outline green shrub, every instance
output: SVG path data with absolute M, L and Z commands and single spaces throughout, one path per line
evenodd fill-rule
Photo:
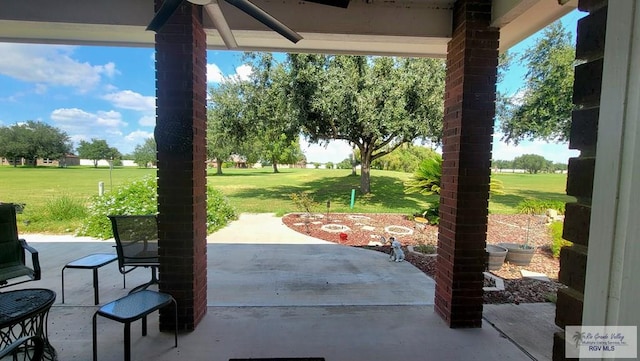
M 517 207 L 519 213 L 524 214 L 544 214 L 547 209 L 552 209 L 556 210 L 560 214 L 564 214 L 565 210 L 565 204 L 563 201 L 553 200 L 544 200 L 530 199 L 526 199 L 520 202 Z
M 155 177 L 147 176 L 140 180 L 133 181 L 116 188 L 114 191 L 106 193 L 102 196 L 96 195 L 91 197 L 88 209 L 88 216 L 79 230 L 78 235 L 95 237 L 105 239 L 113 237 L 111 223 L 107 217 L 109 215 L 134 215 L 157 214 L 157 189 Z
M 300 192 L 298 193 L 294 193 L 290 194 L 290 197 L 297 209 L 301 212 L 305 212 L 309 214 L 313 213 L 318 206 L 314 199 L 312 195 L 306 192 Z
M 339 169 L 351 169 L 352 167 L 351 160 L 348 158 L 347 158 L 336 164 L 336 168 Z
M 442 158 L 438 153 L 433 153 L 432 157 L 425 159 L 421 162 L 411 178 L 405 182 L 405 193 L 409 194 L 414 193 L 419 193 L 425 195 L 440 194 L 441 181 L 442 175 Z
M 208 233 L 212 233 L 217 230 L 222 228 L 227 225 L 229 221 L 237 219 L 237 214 L 235 209 L 230 205 L 228 201 L 220 191 L 211 187 L 207 187 L 207 229 Z
M 562 238 L 563 228 L 563 222 L 558 221 L 551 223 L 550 228 L 552 239 L 552 243 L 551 248 L 553 256 L 557 258 L 560 253 L 560 249 L 564 246 L 568 246 L 572 245 L 572 243 Z
M 92 196 L 88 210 L 88 215 L 78 233 L 80 235 L 89 236 L 107 239 L 113 237 L 111 225 L 107 215 L 140 215 L 157 213 L 157 184 L 155 177 L 147 176 L 140 180 L 133 181 L 117 188 L 112 192 L 107 193 L 103 196 Z M 221 228 L 231 220 L 237 218 L 236 212 L 218 190 L 208 187 L 207 192 L 207 231 L 212 232 Z
M 549 292 L 545 294 L 545 300 L 548 302 L 556 304 L 557 302 L 557 292 Z
M 418 252 L 425 254 L 434 254 L 438 251 L 435 245 L 431 244 L 420 243 L 413 247 L 415 251 Z
M 85 206 L 81 200 L 65 195 L 64 195 L 47 200 L 45 204 L 29 212 L 29 221 L 32 222 L 57 221 L 71 221 L 84 218 L 86 216 L 87 210 Z
M 429 222 L 429 224 L 436 225 L 440 224 L 439 223 L 439 201 L 435 201 L 430 203 L 428 208 L 417 214 L 412 215 L 410 220 L 414 220 L 416 216 L 417 217 L 422 217 L 426 218 Z
M 327 162 L 325 165 L 326 169 L 333 169 L 334 167 L 334 163 L 332 162 Z

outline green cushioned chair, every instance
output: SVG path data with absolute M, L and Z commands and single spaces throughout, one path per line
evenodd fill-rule
M 16 209 L 14 204 L 6 203 L 0 205 L 0 288 L 34 280 L 39 280 L 41 277 L 41 272 L 38 253 L 35 249 L 29 246 L 24 239 L 19 239 L 17 230 Z M 25 250 L 31 254 L 31 268 L 26 263 Z

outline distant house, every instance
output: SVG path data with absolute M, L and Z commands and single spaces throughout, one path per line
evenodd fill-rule
M 229 158 L 230 161 L 233 162 L 235 168 L 248 168 L 246 157 L 236 154 L 232 154 Z
M 41 158 L 37 159 L 37 166 L 55 166 L 59 167 L 76 166 L 80 165 L 80 158 L 73 154 L 66 154 L 65 156 L 57 160 L 45 158 Z
M 36 159 L 36 166 L 45 166 L 60 167 L 73 166 L 80 165 L 80 158 L 73 154 L 66 154 L 65 156 L 59 159 L 41 158 Z M 15 159 L 16 165 L 22 165 L 20 166 L 29 165 L 33 165 L 33 160 L 24 158 Z M 7 165 L 14 166 L 14 159 L 0 158 L 0 165 Z

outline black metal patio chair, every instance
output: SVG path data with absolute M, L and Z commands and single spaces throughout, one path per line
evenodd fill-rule
M 10 343 L 5 347 L 0 350 L 0 359 L 4 359 L 6 357 L 11 356 L 11 360 L 16 361 L 20 360 L 39 361 L 43 360 L 45 341 L 39 336 L 34 335 L 30 336 L 24 336 Z
M 0 205 L 0 288 L 35 280 L 41 279 L 41 271 L 39 261 L 39 256 L 37 250 L 29 246 L 24 239 L 19 238 L 17 229 L 16 208 L 14 204 L 4 203 Z M 31 268 L 26 264 L 25 250 L 31 254 Z
M 108 215 L 111 222 L 117 251 L 119 270 L 124 275 L 132 271 L 138 267 L 149 267 L 151 270 L 151 281 L 131 289 L 130 293 L 145 289 L 153 284 L 158 284 L 157 269 L 159 267 L 158 252 L 158 238 L 157 219 L 155 215 Z

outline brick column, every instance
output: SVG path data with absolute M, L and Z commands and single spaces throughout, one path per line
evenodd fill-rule
M 454 6 L 453 35 L 448 45 L 443 138 L 443 159 L 440 206 L 440 217 L 436 279 L 435 310 L 451 327 L 481 327 L 483 298 L 483 272 L 485 268 L 485 255 L 492 141 L 495 107 L 499 30 L 490 27 L 491 13 L 491 0 L 457 0 Z
M 178 325 L 181 330 L 193 330 L 206 313 L 207 280 L 206 275 L 206 139 L 206 36 L 202 27 L 202 7 L 185 2 L 156 36 L 156 72 L 157 122 L 155 132 L 158 154 L 158 187 L 160 279 L 160 291 L 170 293 L 176 298 L 178 306 Z M 171 330 L 175 323 L 172 309 L 160 313 L 160 329 Z M 163 0 L 155 0 L 156 10 Z
M 572 119 L 569 148 L 581 151 L 580 157 L 569 159 L 567 186 L 567 194 L 576 197 L 576 202 L 566 204 L 563 238 L 572 242 L 573 246 L 561 248 L 559 280 L 569 288 L 558 290 L 555 322 L 560 327 L 581 325 L 582 321 L 590 222 L 596 151 L 605 39 L 607 12 L 607 0 L 579 0 L 579 9 L 591 13 L 579 21 L 577 30 L 576 59 L 586 61 L 575 68 L 574 92 L 573 101 L 576 107 L 572 114 Z M 554 334 L 553 361 L 565 360 L 565 342 L 564 331 Z

